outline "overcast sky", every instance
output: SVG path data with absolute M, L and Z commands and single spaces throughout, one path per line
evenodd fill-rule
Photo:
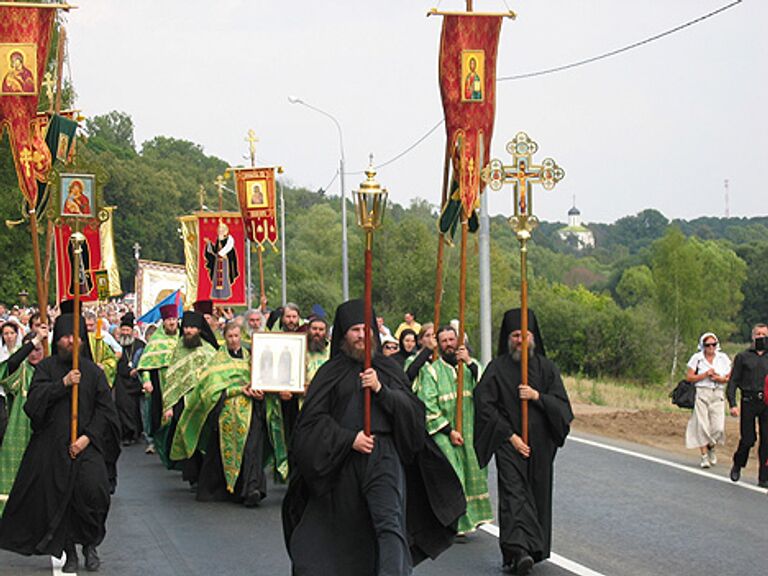
M 334 0 L 326 2 L 246 0 L 81 0 L 68 17 L 70 71 L 78 94 L 77 105 L 89 116 L 120 110 L 133 116 L 138 144 L 159 135 L 191 140 L 231 164 L 245 163 L 247 130 L 253 127 L 259 138 L 258 163 L 283 165 L 290 182 L 314 190 L 329 185 L 339 164 L 339 139 L 332 121 L 287 99 L 295 95 L 335 116 L 342 126 L 347 172 L 361 171 L 373 152 L 376 164 L 390 159 L 415 142 L 443 117 L 436 74 L 441 18 L 424 16 L 437 2 L 420 0 Z M 672 219 L 725 215 L 724 179 L 730 179 L 730 215 L 749 216 L 767 214 L 762 168 L 768 165 L 767 0 L 745 0 L 735 8 L 668 37 L 611 58 L 560 73 L 499 84 L 492 156 L 509 161 L 503 147 L 521 129 L 540 144 L 539 160 L 551 155 L 566 170 L 566 178 L 552 191 L 537 191 L 533 211 L 542 219 L 564 221 L 574 195 L 585 221 L 610 222 L 646 208 L 656 208 Z M 731 0 L 506 0 L 519 17 L 503 23 L 497 69 L 499 77 L 532 72 L 584 59 L 645 39 L 728 4 Z M 411 152 L 378 172 L 393 200 L 406 205 L 415 196 L 439 203 L 445 133 L 442 126 Z M 490 193 L 490 213 L 511 213 L 510 189 Z M 503 11 L 504 0 L 474 0 L 476 11 Z M 461 9 L 463 0 L 443 0 L 441 10 Z M 362 174 L 347 175 L 346 190 L 358 187 Z M 338 179 L 329 190 L 338 194 Z

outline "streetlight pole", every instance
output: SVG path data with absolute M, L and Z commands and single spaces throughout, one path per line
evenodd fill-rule
M 283 187 L 282 181 L 278 179 L 277 184 L 279 188 L 280 204 L 280 233 L 281 255 L 281 287 L 282 305 L 284 306 L 287 302 L 287 277 L 286 254 L 285 225 L 285 207 Z M 278 167 L 278 174 L 283 173 L 283 167 Z
M 344 173 L 345 167 L 343 139 L 342 130 L 340 124 L 336 118 L 329 113 L 306 102 L 299 98 L 289 96 L 288 101 L 292 104 L 299 104 L 319 113 L 328 118 L 333 122 L 337 129 L 339 138 L 340 152 L 339 170 L 341 194 L 342 240 L 342 300 L 346 302 L 349 298 L 348 252 L 347 227 L 347 212 Z

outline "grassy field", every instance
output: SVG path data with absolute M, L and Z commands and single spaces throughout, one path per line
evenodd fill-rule
M 671 403 L 668 395 L 670 391 L 667 386 L 656 385 L 652 386 L 643 386 L 631 383 L 624 383 L 596 380 L 580 377 L 564 376 L 564 382 L 572 403 L 587 404 L 610 407 L 628 410 L 654 409 L 669 410 L 677 410 Z

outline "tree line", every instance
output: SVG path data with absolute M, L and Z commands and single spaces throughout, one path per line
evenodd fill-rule
M 752 323 L 764 320 L 768 273 L 760 265 L 768 256 L 768 218 L 705 218 L 671 221 L 658 211 L 649 209 L 609 224 L 589 224 L 596 238 L 596 248 L 580 251 L 555 234 L 561 223 L 544 221 L 535 231 L 530 249 L 531 303 L 540 318 L 549 353 L 565 372 L 625 379 L 652 385 L 678 376 L 701 331 L 713 330 L 723 339 L 746 340 Z M 95 174 L 107 204 L 117 206 L 114 218 L 115 243 L 124 292 L 133 292 L 135 268 L 133 243 L 140 242 L 144 259 L 183 263 L 183 251 L 176 218 L 200 208 L 200 186 L 206 188 L 205 204 L 212 209 L 219 207 L 212 181 L 229 166 L 224 160 L 207 155 L 201 145 L 161 135 L 136 146 L 131 116 L 120 111 L 86 119 L 84 139 L 79 142 L 76 165 L 66 170 Z M 411 310 L 421 322 L 430 320 L 433 313 L 437 241 L 437 206 L 417 198 L 406 207 L 391 203 L 374 246 L 374 305 L 391 326 L 399 323 L 404 311 Z M 331 313 L 341 301 L 341 198 L 284 183 L 288 298 L 305 310 L 318 303 Z M 492 315 L 497 327 L 504 310 L 519 304 L 519 254 L 516 239 L 503 216 L 491 220 Z M 22 289 L 33 292 L 34 282 L 28 227 L 24 224 L 0 232 L 0 250 L 7 264 L 0 278 L 0 301 L 14 302 Z M 21 199 L 6 137 L 0 144 L 0 203 L 3 219 L 18 219 Z M 363 235 L 355 226 L 353 205 L 349 202 L 350 293 L 355 296 L 363 293 Z M 471 344 L 480 342 L 477 315 L 479 308 L 476 238 L 469 240 L 468 329 Z M 446 250 L 443 319 L 458 317 L 458 248 Z M 264 257 L 266 286 L 270 303 L 279 303 L 281 291 L 280 255 L 268 249 Z M 235 195 L 224 194 L 223 208 L 237 211 Z

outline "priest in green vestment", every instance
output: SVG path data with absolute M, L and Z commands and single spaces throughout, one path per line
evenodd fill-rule
M 226 347 L 218 350 L 199 374 L 199 383 L 184 397 L 185 407 L 178 422 L 170 457 L 175 460 L 191 458 L 198 449 L 203 455 L 197 490 L 197 500 L 204 501 L 232 499 L 249 507 L 256 506 L 266 495 L 266 480 L 264 466 L 269 448 L 264 392 L 251 388 L 250 353 L 242 347 L 240 325 L 231 321 L 224 329 Z
M 467 500 L 466 514 L 460 518 L 458 526 L 459 534 L 465 534 L 475 530 L 478 525 L 492 521 L 493 515 L 488 490 L 487 471 L 480 468 L 473 446 L 474 408 L 473 393 L 479 379 L 479 365 L 470 356 L 465 346 L 459 346 L 456 331 L 450 325 L 440 328 L 437 335 L 440 357 L 434 362 L 423 366 L 414 385 L 417 394 L 426 406 L 426 428 L 450 463 L 460 480 Z M 457 394 L 457 364 L 460 359 L 463 364 L 463 401 L 461 433 L 457 429 L 456 416 Z
M 328 361 L 330 354 L 327 338 L 327 324 L 325 318 L 315 317 L 308 322 L 308 332 L 306 368 L 306 382 L 305 386 L 308 388 L 315 374 L 324 363 Z
M 178 423 L 185 408 L 184 397 L 198 385 L 201 372 L 208 364 L 218 348 L 218 343 L 209 325 L 202 314 L 194 311 L 185 311 L 182 318 L 181 338 L 174 351 L 167 371 L 163 393 L 163 417 L 168 426 L 166 438 L 167 442 L 163 443 L 161 452 L 165 452 L 171 462 L 176 462 L 170 454 Z M 192 488 L 196 487 L 202 455 L 197 450 L 191 457 L 183 460 L 179 465 L 183 471 L 183 479 L 188 482 Z
M 104 371 L 109 387 L 113 387 L 115 378 L 117 371 L 117 364 L 118 358 L 115 352 L 106 340 L 105 335 L 101 328 L 97 323 L 101 321 L 94 312 L 88 312 L 83 316 L 85 317 L 90 347 L 93 355 L 93 361 Z
M 164 435 L 162 417 L 163 395 L 166 373 L 174 351 L 178 343 L 178 312 L 176 304 L 169 304 L 161 307 L 160 312 L 162 320 L 162 324 L 149 339 L 137 367 L 144 391 L 149 402 L 148 453 L 154 453 L 156 441 L 163 445 Z M 159 452 L 164 464 L 170 468 L 170 462 L 167 458 L 168 450 L 164 449 Z
M 38 333 L 30 332 L 25 336 L 19 349 L 0 365 L 0 383 L 11 401 L 8 425 L 3 443 L 0 449 L 0 514 L 1 514 L 15 479 L 18 469 L 32 433 L 30 420 L 23 410 L 36 365 L 42 360 L 44 355 L 42 342 L 47 341 L 47 326 Z

